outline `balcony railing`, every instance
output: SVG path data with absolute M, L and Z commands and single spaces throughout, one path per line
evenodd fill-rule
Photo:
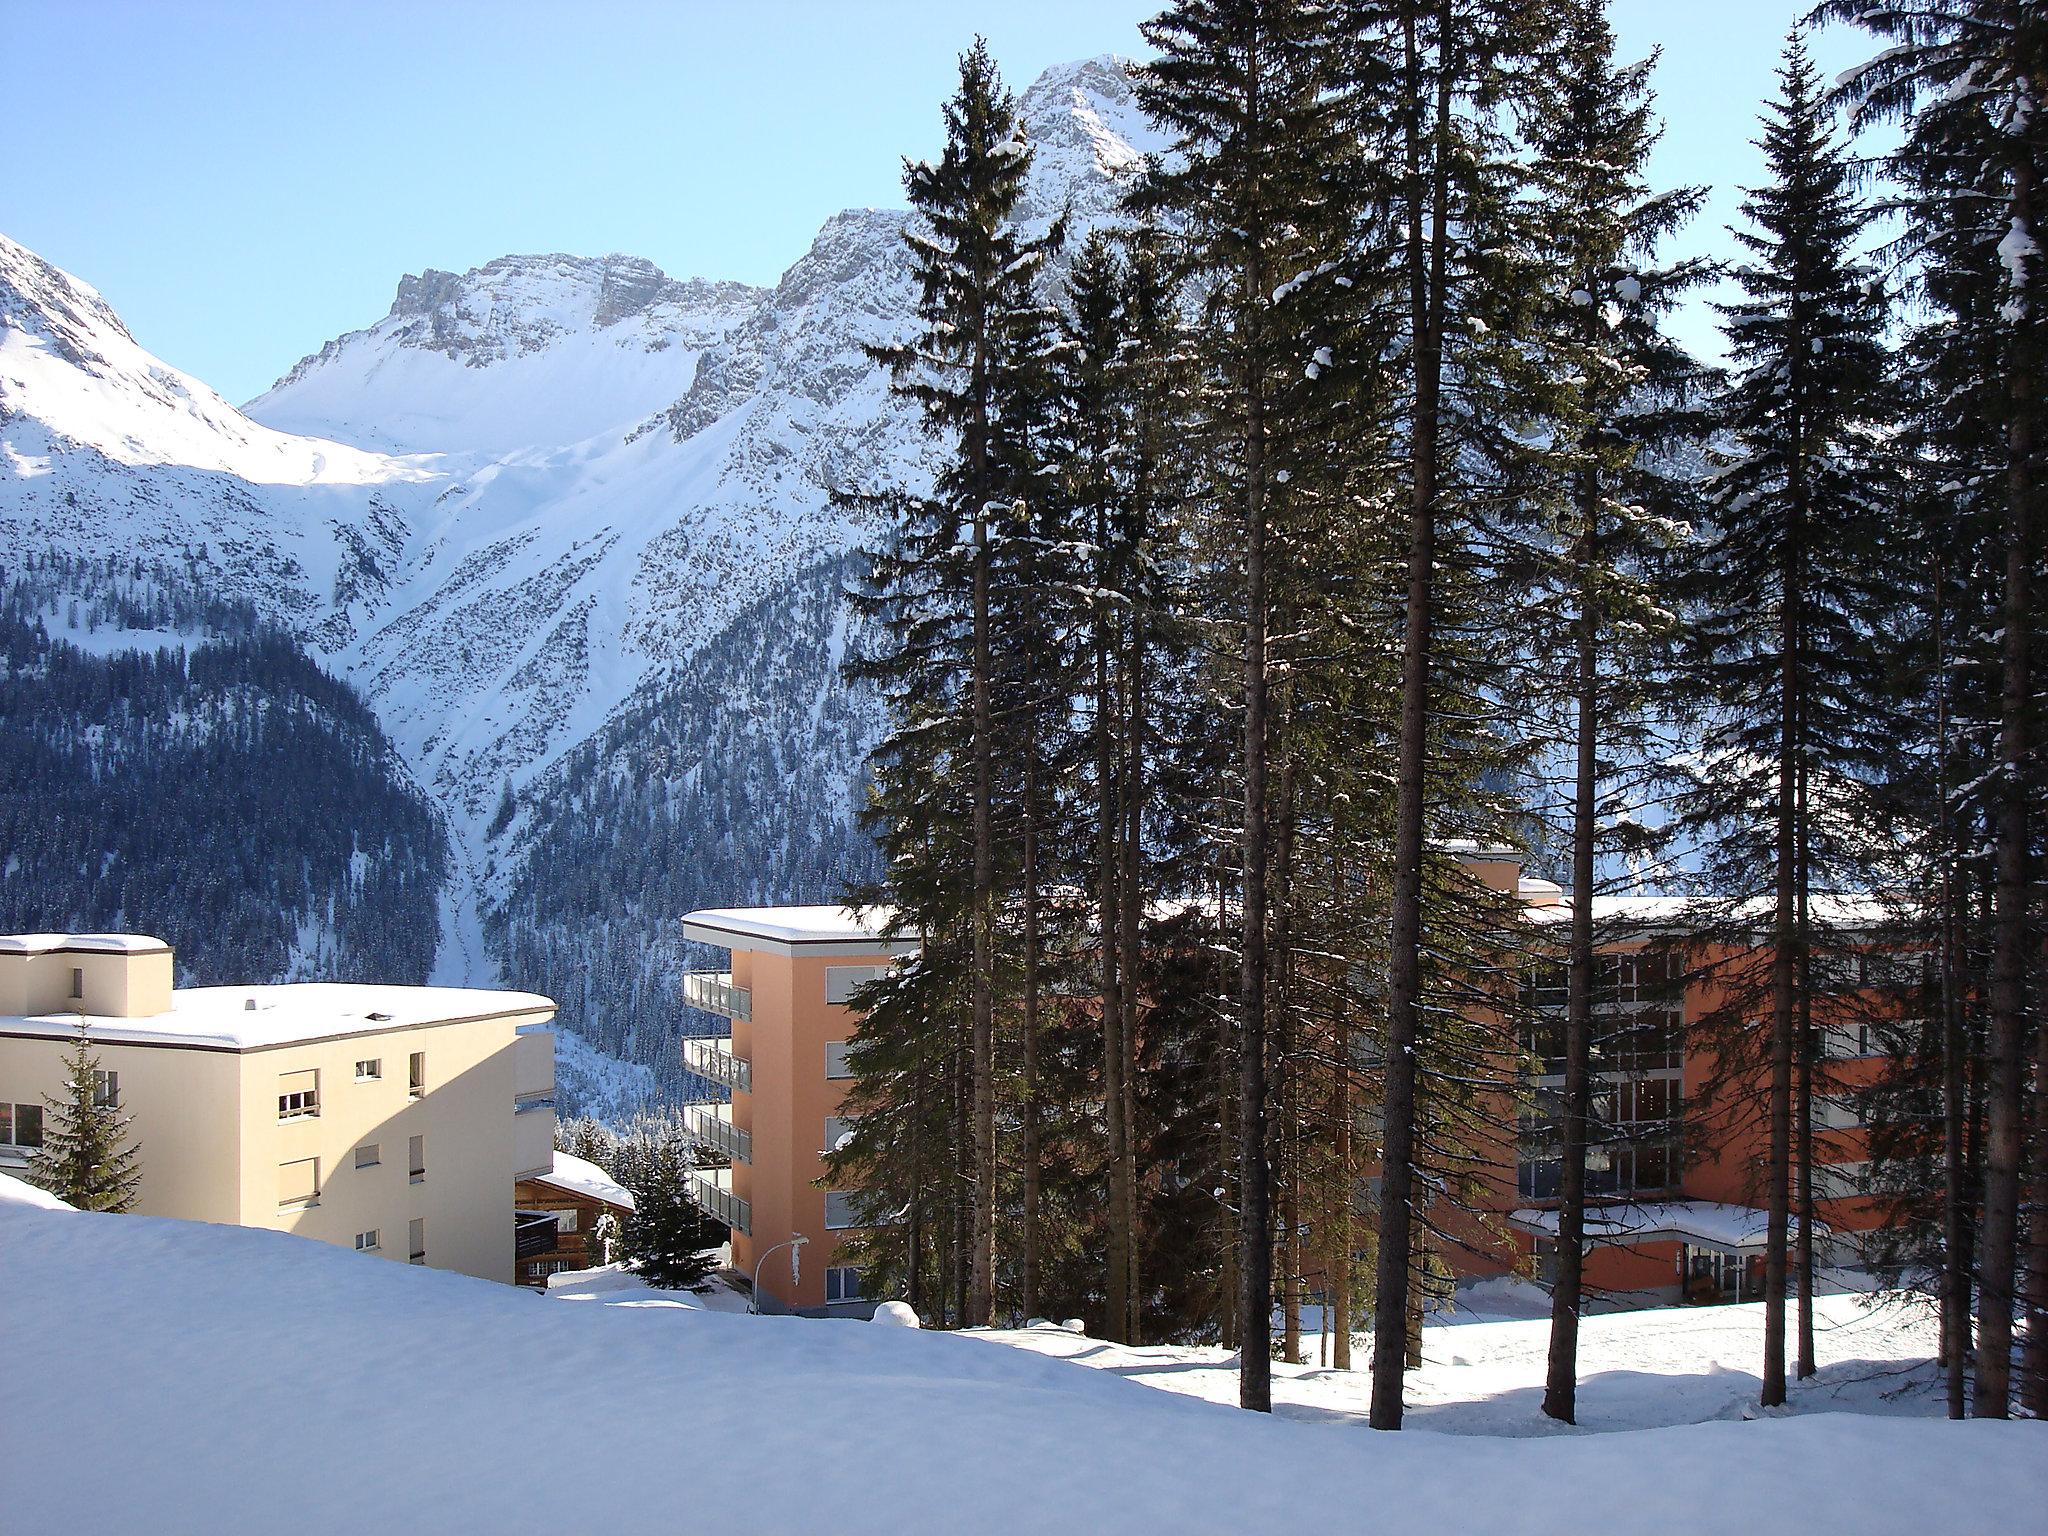
M 523 1261 L 552 1251 L 558 1244 L 559 1221 L 553 1212 L 516 1211 L 515 1216 L 515 1260 Z
M 691 972 L 684 975 L 683 993 L 685 1002 L 693 1007 L 731 1019 L 751 1022 L 751 991 L 734 985 L 730 972 Z
M 747 1059 L 736 1057 L 727 1047 L 729 1042 L 723 1037 L 687 1037 L 682 1041 L 684 1065 L 690 1070 L 711 1081 L 741 1092 L 751 1092 L 751 1065 Z
M 733 1125 L 730 1104 L 696 1104 L 685 1107 L 685 1120 L 690 1130 L 708 1145 L 736 1162 L 751 1164 L 751 1133 Z
M 743 1235 L 751 1235 L 751 1210 L 749 1202 L 736 1196 L 731 1190 L 731 1170 L 699 1170 L 690 1173 L 688 1186 L 691 1199 L 713 1219 Z

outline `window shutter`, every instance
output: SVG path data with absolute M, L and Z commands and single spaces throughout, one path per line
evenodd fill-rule
M 279 1206 L 311 1202 L 317 1198 L 319 1191 L 318 1158 L 290 1161 L 279 1166 Z

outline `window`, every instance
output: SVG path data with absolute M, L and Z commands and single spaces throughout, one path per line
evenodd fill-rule
M 279 1170 L 279 1203 L 280 1208 L 309 1205 L 317 1202 L 320 1193 L 319 1161 L 316 1157 L 282 1163 Z
M 358 1145 L 354 1150 L 354 1168 L 361 1169 L 377 1166 L 381 1161 L 379 1144 Z
M 846 1041 L 827 1042 L 825 1050 L 825 1074 L 828 1079 L 841 1079 L 850 1078 L 855 1076 L 848 1063 Z
M 354 1244 L 356 1250 L 360 1252 L 377 1250 L 380 1246 L 378 1229 L 370 1229 L 355 1235 Z
M 31 1149 L 39 1148 L 44 1144 L 43 1127 L 43 1108 L 40 1104 L 0 1102 L 0 1145 Z
M 409 1223 L 409 1262 L 416 1265 L 423 1265 L 426 1259 L 425 1236 L 425 1218 L 412 1218 Z
M 845 1230 L 862 1225 L 854 1208 L 854 1195 L 836 1191 L 826 1193 L 826 1214 L 825 1223 L 828 1230 Z
M 1674 1074 L 1636 1078 L 1608 1075 L 1594 1080 L 1587 1128 L 1586 1191 L 1591 1196 L 1661 1192 L 1679 1183 L 1683 1169 L 1680 1140 L 1683 1117 L 1680 1083 Z M 1517 1188 L 1522 1199 L 1556 1199 L 1561 1184 L 1564 1101 L 1560 1087 L 1537 1086 L 1518 1123 Z
M 96 1107 L 119 1109 L 119 1071 L 94 1070 L 94 1103 Z
M 409 1092 L 411 1097 L 417 1099 L 426 1092 L 425 1052 L 412 1052 L 409 1061 Z
M 278 1101 L 278 1117 L 280 1121 L 318 1116 L 319 1110 L 317 1069 L 280 1074 L 279 1078 Z
M 860 1272 L 857 1267 L 849 1266 L 827 1267 L 826 1274 L 826 1299 L 827 1303 L 852 1302 L 862 1300 Z
M 857 1117 L 844 1117 L 834 1116 L 826 1118 L 823 1151 L 828 1154 L 838 1150 L 843 1139 L 850 1135 L 854 1129 Z
M 424 1135 L 414 1135 L 409 1138 L 408 1147 L 408 1163 L 410 1182 L 421 1183 L 425 1179 Z
M 1851 1090 L 1842 1090 L 1834 1095 L 1816 1095 L 1814 1124 L 1823 1128 L 1836 1130 L 1857 1128 L 1865 1124 L 1859 1097 Z
M 578 1230 L 577 1217 L 578 1213 L 574 1208 L 557 1212 L 557 1224 L 558 1232 L 565 1234 L 573 1234 Z
M 82 999 L 84 995 L 83 984 L 83 977 L 84 973 L 82 968 L 73 968 L 71 974 L 71 985 L 70 998 L 75 999 Z
M 357 1082 L 381 1081 L 381 1059 L 366 1059 L 355 1062 L 354 1075 Z
M 826 1000 L 828 1004 L 843 1005 L 850 1003 L 855 990 L 887 974 L 889 967 L 884 966 L 827 966 L 825 972 Z

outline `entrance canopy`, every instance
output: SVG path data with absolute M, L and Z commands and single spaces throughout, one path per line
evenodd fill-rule
M 1585 1210 L 1584 1235 L 1588 1242 L 1630 1247 L 1646 1243 L 1675 1242 L 1741 1255 L 1763 1252 L 1766 1245 L 1768 1214 L 1761 1208 L 1704 1201 L 1679 1201 L 1603 1205 Z M 1524 1208 L 1510 1213 L 1509 1223 L 1517 1229 L 1536 1236 L 1556 1240 L 1559 1214 L 1555 1209 Z M 1799 1224 L 1796 1214 L 1789 1219 L 1789 1230 L 1796 1233 Z M 1816 1235 L 1827 1231 L 1823 1223 L 1816 1222 Z

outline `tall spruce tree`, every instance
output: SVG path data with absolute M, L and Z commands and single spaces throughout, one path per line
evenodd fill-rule
M 1015 881 L 1014 794 L 1006 793 L 1005 748 L 1037 713 L 999 705 L 997 692 L 1016 680 L 1033 592 L 1031 519 L 1044 485 L 1047 311 L 1037 292 L 1039 270 L 1061 231 L 1026 239 L 1012 218 L 1032 160 L 1009 95 L 983 42 L 961 57 L 959 89 L 944 109 L 948 140 L 940 160 L 906 165 L 905 187 L 915 218 L 905 237 L 918 290 L 918 332 L 909 342 L 872 350 L 943 447 L 931 494 L 887 493 L 872 499 L 890 524 L 855 606 L 877 619 L 886 639 L 879 653 L 851 669 L 881 685 L 895 723 L 881 747 L 872 813 L 891 861 L 877 896 L 925 936 L 915 979 L 877 992 L 862 1035 L 875 1068 L 945 1017 L 915 1011 L 965 1001 L 964 1079 L 954 1097 L 967 1113 L 959 1183 L 967 1195 L 955 1254 L 962 1320 L 974 1326 L 995 1316 L 1001 1172 L 998 1155 L 1000 931 Z M 848 1162 L 876 1176 L 864 1184 L 879 1209 L 892 1180 L 872 1166 L 888 1123 L 864 1118 Z M 929 1070 L 923 1051 L 906 1067 Z
M 34 1156 L 29 1173 L 32 1181 L 80 1210 L 123 1213 L 132 1206 L 140 1182 L 139 1145 L 128 1141 L 129 1117 L 122 1114 L 113 1080 L 102 1069 L 82 1027 L 67 1057 L 61 1096 L 47 1097 L 43 1145 Z
M 1587 1157 L 1592 1125 L 1594 1045 L 1617 1045 L 1595 1022 L 1612 1016 L 1603 997 L 1594 897 L 1610 860 L 1645 852 L 1640 824 L 1626 813 L 1643 798 L 1649 767 L 1665 750 L 1656 726 L 1657 676 L 1672 629 L 1669 552 L 1683 541 L 1691 511 L 1694 451 L 1704 426 L 1702 369 L 1660 330 L 1659 321 L 1707 271 L 1697 260 L 1656 268 L 1659 246 L 1697 210 L 1703 191 L 1650 192 L 1642 173 L 1657 136 L 1647 83 L 1655 59 L 1620 66 L 1602 0 L 1587 0 L 1568 9 L 1553 91 L 1528 121 L 1537 220 L 1551 277 L 1533 318 L 1524 387 L 1544 427 L 1524 474 L 1532 474 L 1542 514 L 1536 592 L 1540 614 L 1569 613 L 1568 626 L 1544 617 L 1533 623 L 1531 697 L 1556 706 L 1558 737 L 1570 756 L 1568 806 L 1561 809 L 1573 891 L 1565 953 L 1564 1086 L 1556 1259 L 1545 1413 L 1575 1422 L 1578 1318 L 1582 1302 Z
M 1504 723 L 1489 702 L 1499 639 L 1489 525 L 1500 521 L 1505 501 L 1497 476 L 1484 467 L 1521 404 L 1503 396 L 1541 264 L 1523 259 L 1514 223 L 1525 171 L 1508 138 L 1504 112 L 1544 75 L 1548 9 L 1502 0 L 1351 0 L 1344 10 L 1355 40 L 1346 82 L 1353 118 L 1372 135 L 1373 291 L 1393 340 L 1384 353 L 1387 440 L 1401 450 L 1387 477 L 1397 500 L 1397 652 L 1400 663 L 1386 966 L 1381 1167 L 1370 1423 L 1383 1430 L 1401 1427 L 1403 1376 L 1419 1321 L 1431 1197 L 1454 1186 L 1471 1153 L 1446 1141 L 1471 1120 L 1431 1094 L 1468 1092 L 1484 1078 L 1481 1014 L 1496 1006 L 1504 925 L 1459 867 L 1458 844 L 1496 844 L 1507 829 L 1485 780 L 1503 766 Z
M 1960 644 L 1995 657 L 1996 697 L 1959 729 L 1984 739 L 1992 770 L 1954 796 L 1954 822 L 1981 810 L 1989 843 L 1990 953 L 1985 985 L 1985 1123 L 1974 1414 L 2002 1418 L 2010 1412 L 2015 1308 L 2024 1304 L 2022 1399 L 2035 1414 L 2048 1414 L 2048 1223 L 2035 1214 L 2030 1235 L 2023 1231 L 2026 1210 L 2048 1210 L 2048 1034 L 2039 1019 L 2043 961 L 2039 881 L 2045 780 L 2035 662 L 2042 630 L 2043 496 L 2038 459 L 2048 435 L 2048 257 L 2043 245 L 2044 176 L 2048 171 L 2048 11 L 2033 0 L 1925 0 L 1925 4 L 1874 6 L 1827 0 L 1814 15 L 1861 26 L 1887 43 L 1878 56 L 1844 78 L 1837 92 L 1854 106 L 1853 126 L 1900 119 L 1906 134 L 1889 164 L 1908 223 L 1900 253 L 1930 317 L 1918 358 L 1935 389 L 1920 391 L 1937 415 L 1935 443 L 1955 470 L 1951 513 L 1962 552 L 1980 552 L 1965 613 L 1990 613 L 1988 624 Z M 2032 1201 L 2023 1200 L 2032 1132 Z
M 1892 497 L 1884 301 L 1856 248 L 1867 214 L 1852 192 L 1852 161 L 1831 132 L 1828 108 L 1802 43 L 1790 41 L 1761 139 L 1771 183 L 1747 196 L 1738 240 L 1752 257 L 1736 271 L 1746 297 L 1723 308 L 1734 375 L 1719 427 L 1732 446 L 1713 478 L 1707 535 L 1696 568 L 1690 666 L 1703 708 L 1698 768 L 1685 797 L 1685 823 L 1705 842 L 1704 864 L 1721 904 L 1712 926 L 1736 957 L 1716 972 L 1725 1002 L 1708 1021 L 1722 1068 L 1708 1093 L 1729 1120 L 1760 1110 L 1768 1150 L 1762 1190 L 1766 1211 L 1764 1406 L 1785 1401 L 1785 1309 L 1797 1158 L 1810 1195 L 1815 942 L 1811 898 L 1856 876 L 1858 826 L 1883 733 L 1867 735 L 1883 685 L 1864 617 L 1887 582 L 1880 536 Z M 1809 1264 L 1801 1264 L 1799 1369 L 1813 1370 Z M 1813 1229 L 1809 1197 L 1799 1223 L 1803 1248 Z M 1767 1087 L 1759 1100 L 1742 1092 L 1760 1073 Z M 1760 1011 L 1769 1022 L 1760 1040 L 1750 1022 Z
M 1237 639 L 1234 680 L 1219 687 L 1242 728 L 1234 774 L 1242 808 L 1236 843 L 1237 1028 L 1240 1239 L 1237 1254 L 1240 1403 L 1269 1412 L 1273 1226 L 1268 1079 L 1276 977 L 1285 961 L 1274 947 L 1275 669 L 1286 660 L 1276 648 L 1276 605 L 1288 578 L 1275 562 L 1302 558 L 1280 531 L 1290 515 L 1289 480 L 1295 454 L 1330 451 L 1331 443 L 1296 436 L 1297 417 L 1320 395 L 1317 348 L 1328 346 L 1328 312 L 1344 292 L 1334 281 L 1353 225 L 1344 179 L 1357 154 L 1335 89 L 1336 42 L 1329 8 L 1295 0 L 1184 0 L 1142 28 L 1158 56 L 1141 71 L 1137 94 L 1146 113 L 1174 137 L 1173 153 L 1152 163 L 1137 203 L 1179 220 L 1186 279 L 1202 297 L 1205 350 L 1199 439 L 1204 456 L 1210 561 L 1223 577 L 1212 625 L 1230 617 Z

